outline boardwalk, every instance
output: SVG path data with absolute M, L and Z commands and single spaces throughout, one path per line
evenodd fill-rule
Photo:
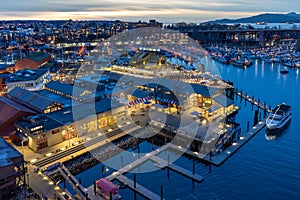
M 241 97 L 243 99 L 247 101 L 261 109 L 265 111 L 270 113 L 271 111 L 271 107 L 268 108 L 266 104 L 266 103 L 261 102 L 260 99 L 258 99 L 256 100 L 253 95 L 252 97 L 248 95 L 247 96 L 247 92 L 245 93 L 244 93 L 241 91 L 239 91 L 235 90 L 236 95 Z
M 180 174 L 198 182 L 202 182 L 204 178 L 201 176 L 185 169 L 172 163 L 168 164 L 168 162 L 156 156 L 151 156 L 150 159 L 155 162 L 164 167 L 161 168 L 167 167 L 172 170 Z

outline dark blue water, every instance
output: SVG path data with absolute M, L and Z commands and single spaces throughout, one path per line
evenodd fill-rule
M 284 132 L 273 140 L 267 140 L 265 134 L 265 128 L 220 167 L 212 167 L 210 172 L 210 167 L 187 157 L 183 156 L 178 159 L 175 164 L 191 170 L 193 161 L 196 165 L 196 172 L 204 177 L 203 183 L 194 183 L 189 179 L 171 171 L 168 179 L 167 170 L 159 170 L 147 173 L 137 174 L 137 182 L 156 193 L 159 194 L 161 185 L 163 185 L 164 195 L 164 199 L 218 199 L 222 200 L 241 199 L 271 199 L 275 200 L 290 199 L 300 199 L 300 134 L 299 129 L 300 123 L 300 96 L 299 73 L 297 69 L 289 69 L 289 74 L 285 75 L 280 74 L 280 65 L 265 64 L 257 61 L 250 68 L 242 69 L 231 66 L 222 65 L 208 60 L 203 60 L 204 64 L 213 71 L 218 70 L 223 79 L 234 81 L 235 86 L 264 101 L 274 106 L 282 102 L 292 105 L 293 113 L 293 117 L 290 125 Z M 249 104 L 245 105 L 238 100 L 237 103 L 241 108 L 236 120 L 240 123 L 244 132 L 246 127 L 247 121 L 253 122 L 254 112 Z M 93 180 L 101 177 L 101 164 L 78 175 L 82 180 L 84 186 L 88 186 L 92 184 Z M 120 190 L 123 199 L 133 199 L 133 192 L 128 189 Z M 160 156 L 164 157 L 167 153 L 176 155 L 176 152 L 163 152 Z M 151 148 L 150 144 L 143 143 L 142 148 Z M 141 168 L 154 164 L 150 162 L 146 162 Z M 134 177 L 131 173 L 125 175 L 132 178 Z M 143 198 L 138 196 L 138 200 Z

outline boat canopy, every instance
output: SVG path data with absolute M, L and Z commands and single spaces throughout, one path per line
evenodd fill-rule
M 96 186 L 104 192 L 109 194 L 110 193 L 114 194 L 118 193 L 119 188 L 114 184 L 110 181 L 104 178 L 102 178 L 96 182 Z

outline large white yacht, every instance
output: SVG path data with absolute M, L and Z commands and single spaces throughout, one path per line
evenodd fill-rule
M 290 106 L 283 103 L 278 105 L 277 105 L 271 112 L 266 120 L 266 125 L 269 130 L 281 129 L 285 127 L 291 119 L 292 117 L 292 111 L 291 106 Z

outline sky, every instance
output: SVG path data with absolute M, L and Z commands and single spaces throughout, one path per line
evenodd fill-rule
M 98 19 L 102 20 L 111 19 L 117 19 L 133 21 L 155 19 L 164 23 L 181 22 L 202 22 L 216 19 L 245 17 L 267 12 L 270 13 L 279 13 L 298 12 L 300 9 L 300 0 L 149 0 L 87 0 L 72 0 L 68 1 L 64 0 L 0 0 L 1 4 L 0 9 L 0 19 L 4 20 L 23 19 L 39 19 L 43 20 L 62 19 L 86 20 L 91 19 Z

